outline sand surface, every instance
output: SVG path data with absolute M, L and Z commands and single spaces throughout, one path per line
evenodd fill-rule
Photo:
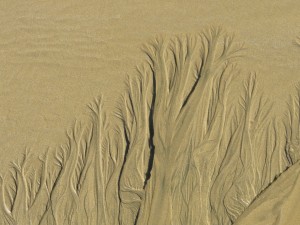
M 233 0 L 213 1 L 66 1 L 62 3 L 50 1 L 28 1 L 2 0 L 0 7 L 0 174 L 8 174 L 4 178 L 1 202 L 5 204 L 3 224 L 54 224 L 50 214 L 56 215 L 56 224 L 142 224 L 157 225 L 176 224 L 227 225 L 235 224 L 294 225 L 300 224 L 299 219 L 293 215 L 295 197 L 300 195 L 295 188 L 285 201 L 287 194 L 283 193 L 274 200 L 269 200 L 275 193 L 280 192 L 276 186 L 291 184 L 288 188 L 298 187 L 298 168 L 293 176 L 285 175 L 300 157 L 299 138 L 299 90 L 296 85 L 300 82 L 300 1 L 237 1 Z M 239 58 L 230 59 L 235 53 L 218 60 L 210 55 L 218 56 L 232 35 L 232 42 Z M 73 198 L 80 216 L 72 219 L 63 217 L 62 209 L 67 213 L 76 212 L 67 202 Z M 61 200 L 64 195 L 63 201 L 52 209 L 55 213 L 45 210 L 33 214 L 29 209 L 36 207 L 42 208 Z M 61 193 L 65 186 L 77 191 L 77 197 Z M 172 70 L 181 79 L 172 85 Z M 53 192 L 42 187 L 49 178 Z M 19 185 L 23 178 L 37 185 Z M 267 219 L 274 213 L 282 215 L 278 220 Z M 280 180 L 273 182 L 277 176 L 289 181 L 282 184 Z M 100 155 L 111 148 L 114 153 Z M 64 167 L 73 169 L 65 169 L 67 174 L 58 172 Z M 184 70 L 184 65 L 191 65 L 190 70 Z M 17 196 L 18 188 L 24 196 Z M 264 208 L 263 204 L 275 204 L 268 207 Z M 111 191 L 104 191 L 108 184 Z M 230 68 L 237 63 L 238 69 Z M 91 214 L 85 216 L 86 208 Z M 55 180 L 62 180 L 53 186 Z M 16 209 L 23 213 L 16 215 Z

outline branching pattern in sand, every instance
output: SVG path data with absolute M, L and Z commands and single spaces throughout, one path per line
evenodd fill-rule
M 89 104 L 89 118 L 84 120 L 76 120 L 72 129 L 67 132 L 66 143 L 55 149 L 50 149 L 37 158 L 27 149 L 19 161 L 13 162 L 10 171 L 0 178 L 0 224 L 7 225 L 132 225 L 185 225 L 189 224 L 216 225 L 246 224 L 249 208 L 255 208 L 262 195 L 267 195 L 277 177 L 282 176 L 299 160 L 300 87 L 297 95 L 292 95 L 287 104 L 287 113 L 280 117 L 275 115 L 272 103 L 259 89 L 258 79 L 254 71 L 245 72 L 239 68 L 239 61 L 244 59 L 245 50 L 243 46 L 236 44 L 234 38 L 219 28 L 212 28 L 196 35 L 181 35 L 169 38 L 159 37 L 143 47 L 147 60 L 136 68 L 136 73 L 126 78 L 126 91 L 118 103 L 114 112 L 105 112 L 102 97 Z M 242 79 L 237 88 L 233 85 L 236 78 Z

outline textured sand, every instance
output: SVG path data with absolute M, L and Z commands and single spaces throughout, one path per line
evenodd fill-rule
M 49 1 L 4 1 L 0 2 L 0 170 L 3 175 L 0 181 L 0 224 L 57 224 L 84 224 L 161 225 L 174 224 L 229 225 L 234 224 L 295 225 L 300 224 L 296 211 L 299 181 L 299 128 L 300 36 L 300 3 L 296 1 L 192 1 L 188 2 L 136 1 L 78 1 L 71 3 L 56 3 Z

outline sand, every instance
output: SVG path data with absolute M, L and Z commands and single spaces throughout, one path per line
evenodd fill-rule
M 300 221 L 295 215 L 299 170 L 295 169 L 300 156 L 299 137 L 300 28 L 299 3 L 295 1 L 188 1 L 77 1 L 60 3 L 48 1 L 11 1 L 2 0 L 0 4 L 0 171 L 0 224 L 103 224 L 142 225 L 191 224 L 212 225 L 280 224 L 298 225 Z

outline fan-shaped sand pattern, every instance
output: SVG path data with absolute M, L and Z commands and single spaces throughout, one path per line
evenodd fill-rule
M 254 71 L 242 72 L 239 67 L 239 62 L 245 53 L 243 46 L 237 45 L 234 38 L 220 28 L 212 28 L 196 35 L 179 35 L 175 37 L 159 37 L 143 47 L 148 60 L 137 67 L 136 74 L 128 77 L 126 93 L 120 98 L 115 111 L 111 114 L 105 111 L 101 97 L 89 105 L 89 119 L 75 121 L 73 129 L 67 132 L 67 142 L 56 149 L 47 151 L 44 155 L 37 157 L 26 151 L 21 160 L 13 163 L 10 171 L 0 179 L 0 225 L 97 225 L 168 225 L 194 225 L 287 224 L 287 217 L 293 216 L 286 210 L 295 207 L 297 195 L 299 164 L 299 96 L 292 96 L 287 105 L 287 114 L 280 116 L 275 116 L 271 101 L 261 93 Z M 242 79 L 237 89 L 232 83 L 237 79 Z M 294 221 L 298 221 L 297 216 L 293 215 Z

